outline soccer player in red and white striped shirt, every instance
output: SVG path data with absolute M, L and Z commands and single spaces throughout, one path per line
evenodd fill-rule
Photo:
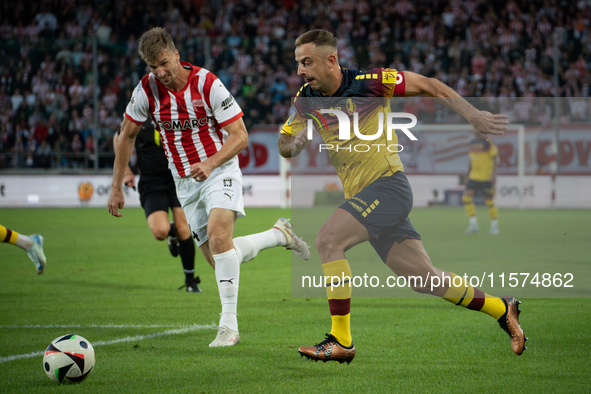
M 237 154 L 247 146 L 248 138 L 241 109 L 232 96 L 216 76 L 207 70 L 179 60 L 179 54 L 170 35 L 162 28 L 156 27 L 145 33 L 140 40 L 138 50 L 141 57 L 149 66 L 151 73 L 143 77 L 134 91 L 126 110 L 117 144 L 111 193 L 108 202 L 109 212 L 116 217 L 122 216 L 119 212 L 125 202 L 122 187 L 123 180 L 136 137 L 142 125 L 150 115 L 159 133 L 175 183 L 177 196 L 183 208 L 194 239 L 206 259 L 215 270 L 222 306 L 222 312 L 217 336 L 209 347 L 234 346 L 240 340 L 236 315 L 240 264 L 254 258 L 260 250 L 276 246 L 284 246 L 306 260 L 310 257 L 309 246 L 295 236 L 287 219 L 279 219 L 272 229 L 261 233 L 232 239 L 236 217 L 245 216 L 242 195 L 242 177 L 238 164 Z

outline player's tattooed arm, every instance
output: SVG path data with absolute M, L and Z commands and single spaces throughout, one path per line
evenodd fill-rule
M 279 151 L 282 156 L 286 158 L 294 157 L 300 154 L 300 152 L 310 144 L 312 141 L 307 139 L 307 135 L 306 128 L 298 133 L 298 135 L 294 138 L 290 135 L 280 134 L 278 142 L 279 147 Z
M 279 150 L 280 155 L 286 158 L 288 158 L 292 157 L 292 151 L 291 142 L 292 138 L 290 135 L 280 134 L 278 142 Z

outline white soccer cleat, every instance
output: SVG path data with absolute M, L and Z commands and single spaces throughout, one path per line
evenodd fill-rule
M 43 250 L 43 237 L 38 234 L 34 234 L 29 236 L 32 242 L 32 246 L 27 251 L 28 256 L 33 262 L 35 266 L 38 275 L 43 274 L 46 264 L 46 257 Z
M 470 224 L 468 228 L 464 231 L 464 234 L 475 234 L 479 232 L 479 228 L 478 225 L 476 225 Z
M 220 347 L 233 346 L 239 343 L 239 335 L 238 331 L 235 331 L 225 326 L 223 326 L 218 328 L 218 332 L 216 337 L 214 341 L 209 344 L 209 347 Z
M 286 238 L 287 242 L 284 249 L 291 250 L 298 256 L 305 260 L 310 260 L 310 248 L 306 242 L 301 238 L 297 237 L 293 231 L 293 225 L 289 221 L 289 219 L 281 218 L 278 219 L 273 228 L 277 229 L 283 233 Z
M 496 235 L 500 234 L 500 231 L 497 226 L 491 226 L 491 227 L 488 232 L 489 235 Z

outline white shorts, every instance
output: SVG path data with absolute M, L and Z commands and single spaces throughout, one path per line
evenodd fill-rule
M 221 208 L 231 210 L 237 212 L 237 216 L 241 217 L 245 216 L 242 192 L 242 175 L 237 166 L 233 165 L 228 166 L 224 165 L 214 170 L 208 179 L 203 182 L 199 182 L 190 177 L 181 178 L 175 179 L 176 189 L 177 196 L 181 204 L 197 246 L 200 246 L 208 240 L 207 229 L 208 219 L 210 211 L 214 208 Z

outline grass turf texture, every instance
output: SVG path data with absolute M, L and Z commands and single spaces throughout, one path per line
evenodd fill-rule
M 241 266 L 239 309 L 241 343 L 233 348 L 209 349 L 216 332 L 207 329 L 96 346 L 96 369 L 82 385 L 58 387 L 44 375 L 41 356 L 0 362 L 0 392 L 20 393 L 83 392 L 87 393 L 138 392 L 246 392 L 460 392 L 590 392 L 591 373 L 588 361 L 591 354 L 591 302 L 587 299 L 524 299 L 521 321 L 529 338 L 527 351 L 519 358 L 511 352 L 508 337 L 489 316 L 457 307 L 438 299 L 353 299 L 352 324 L 357 357 L 350 365 L 313 363 L 299 358 L 297 347 L 319 342 L 330 326 L 326 299 L 290 299 L 290 259 L 282 247 L 262 252 L 257 259 Z M 113 218 L 103 209 L 1 209 L 0 223 L 25 234 L 38 232 L 44 235 L 48 266 L 46 272 L 38 277 L 25 253 L 12 245 L 0 244 L 0 357 L 43 351 L 54 338 L 71 332 L 81 335 L 94 343 L 161 333 L 170 328 L 218 323 L 220 307 L 213 271 L 198 254 L 196 269 L 202 280 L 202 295 L 175 290 L 183 281 L 180 259 L 172 259 L 164 242 L 153 241 L 141 209 L 125 209 L 123 218 Z M 411 219 L 425 240 L 426 249 L 437 267 L 446 268 L 462 257 L 485 266 L 491 255 L 520 263 L 524 261 L 588 261 L 591 212 L 578 210 L 500 211 L 501 235 L 495 239 L 482 234 L 469 237 L 462 234 L 467 221 L 461 209 L 430 208 L 413 210 Z M 246 218 L 238 220 L 235 236 L 267 230 L 279 216 L 289 216 L 289 212 L 276 209 L 248 209 Z M 80 328 L 22 328 L 24 325 L 84 325 Z M 481 230 L 487 230 L 486 209 L 479 209 Z M 167 327 L 140 328 L 130 325 L 162 325 Z M 296 223 L 297 232 L 305 233 L 304 224 Z M 511 242 L 516 233 L 521 234 L 519 243 Z M 320 209 L 317 218 L 322 218 L 328 213 Z M 309 243 L 313 244 L 313 234 L 307 234 Z

